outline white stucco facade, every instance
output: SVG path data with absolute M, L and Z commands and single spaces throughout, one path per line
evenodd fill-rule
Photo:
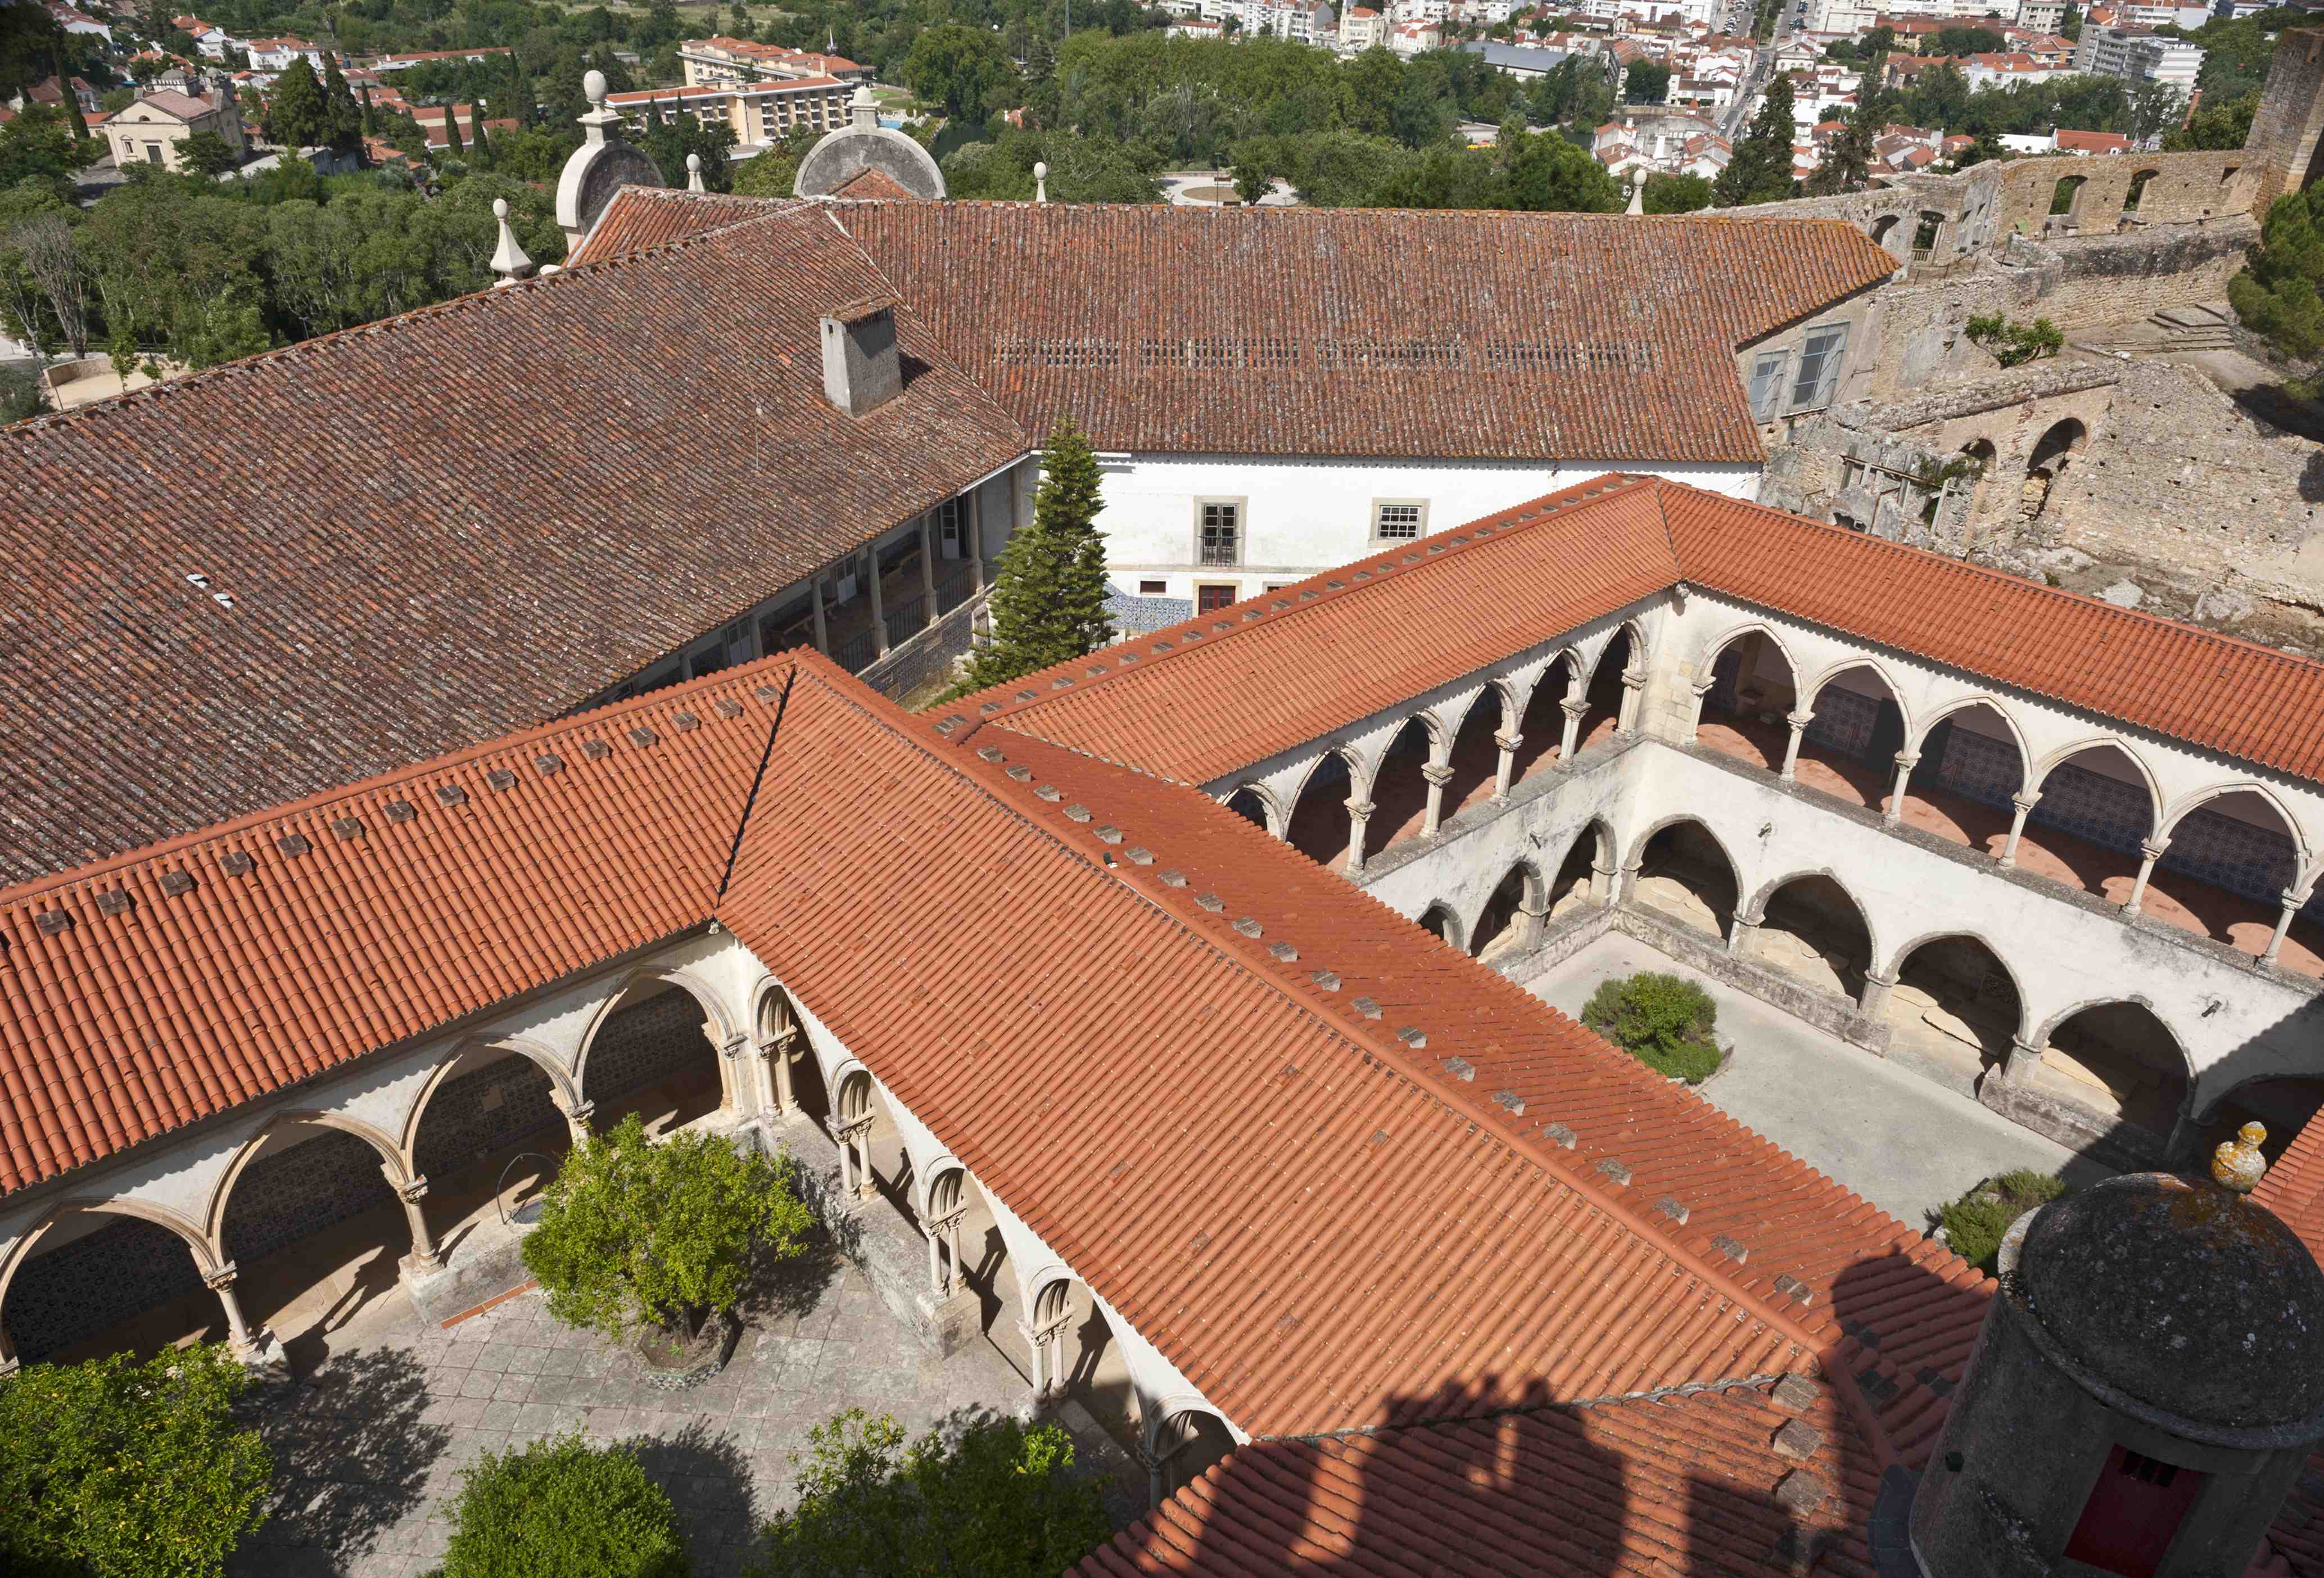
M 1759 466 L 1631 463 L 1584 458 L 1554 463 L 1278 457 L 1139 452 L 1101 456 L 1104 507 L 1098 522 L 1107 539 L 1108 573 L 1123 594 L 1193 600 L 1198 587 L 1231 588 L 1230 602 L 1348 563 L 1390 540 L 1377 534 L 1382 505 L 1401 507 L 1391 527 L 1425 537 L 1615 471 L 1668 478 L 1739 499 L 1757 498 Z M 1231 565 L 1204 562 L 1204 506 L 1233 506 L 1237 538 Z

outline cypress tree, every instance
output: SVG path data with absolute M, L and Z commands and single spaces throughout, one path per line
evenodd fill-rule
M 456 101 L 446 105 L 446 126 L 447 136 L 447 157 L 459 159 L 464 153 L 464 147 L 456 116 L 457 105 Z
M 1093 523 L 1102 507 L 1098 465 L 1088 440 L 1070 418 L 1062 418 L 1048 438 L 1033 522 L 1014 533 L 1003 550 L 990 601 L 993 639 L 973 658 L 969 683 L 976 688 L 999 684 L 1039 669 L 1086 654 L 1111 639 L 1113 632 L 1105 607 L 1104 540 Z
M 362 115 L 335 54 L 326 54 L 326 71 L 322 83 L 326 111 L 327 141 L 333 149 L 349 153 L 361 147 Z
M 484 107 L 480 104 L 475 106 L 472 122 L 473 136 L 471 147 L 472 161 L 481 168 L 489 169 L 494 161 L 495 156 L 489 142 L 484 118 Z
M 1794 91 L 1789 75 L 1777 73 L 1766 89 L 1759 110 L 1748 134 L 1734 149 L 1732 160 L 1714 183 L 1714 203 L 1724 208 L 1780 200 L 1790 198 L 1793 185 Z

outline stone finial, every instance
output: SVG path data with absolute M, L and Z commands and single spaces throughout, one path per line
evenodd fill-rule
M 1630 195 L 1625 216 L 1643 216 L 1643 192 L 1645 181 L 1643 171 L 1633 170 Z
M 2236 1140 L 2220 1144 L 2215 1151 L 2211 1166 L 2212 1178 L 2223 1188 L 2237 1195 L 2247 1194 L 2255 1188 L 2265 1174 L 2267 1164 L 2260 1148 L 2267 1136 L 2264 1125 L 2253 1121 L 2240 1127 Z
M 504 198 L 496 198 L 492 206 L 498 227 L 498 242 L 488 265 L 497 276 L 496 287 L 512 284 L 527 276 L 532 270 L 532 261 L 519 244 L 509 218 L 510 206 Z
M 859 130 L 878 130 L 879 123 L 876 101 L 868 84 L 860 81 L 850 100 L 850 121 L 853 127 Z
M 688 172 L 687 189 L 689 192 L 698 194 L 706 193 L 706 188 L 702 173 L 702 161 L 700 154 L 689 152 L 687 157 L 687 166 Z
M 586 144 L 603 144 L 607 139 L 608 129 L 620 125 L 622 119 L 620 113 L 612 109 L 607 103 L 608 85 L 604 72 L 593 69 L 584 76 L 584 90 L 592 108 L 577 119 L 584 128 Z
M 1046 179 L 1049 171 L 1049 168 L 1046 161 L 1037 161 L 1033 169 L 1037 185 L 1036 202 L 1041 204 L 1047 204 L 1046 188 Z

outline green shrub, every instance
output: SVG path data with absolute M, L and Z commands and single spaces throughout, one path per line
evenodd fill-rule
M 683 1131 L 650 1141 L 635 1112 L 608 1135 L 592 1137 L 569 1152 L 544 1198 L 541 1219 L 521 1246 L 524 1264 L 541 1285 L 550 1314 L 571 1324 L 594 1328 L 617 1343 L 642 1327 L 691 1328 L 707 1316 L 733 1309 L 759 1266 L 801 1252 L 812 1216 L 796 1194 L 788 1160 L 741 1151 L 722 1137 Z
M 1989 1276 L 1997 1274 L 1997 1250 L 2010 1226 L 2025 1213 L 2067 1192 L 2067 1186 L 2060 1177 L 2019 1168 L 1985 1181 L 1940 1209 L 1939 1217 L 1951 1250 Z
M 1660 1073 L 1696 1084 L 1718 1069 L 1720 1056 L 1712 1036 L 1716 1016 L 1715 1002 L 1701 986 L 1674 974 L 1649 972 L 1601 983 L 1583 1009 L 1582 1021 Z
M 0 1571 L 27 1578 L 211 1578 L 243 1538 L 261 1523 L 273 1459 L 255 1431 L 235 1429 L 231 1408 L 248 1382 L 247 1370 L 220 1347 L 171 1352 L 142 1365 L 126 1352 L 71 1366 L 35 1364 L 0 1384 Z
M 669 1496 L 650 1480 L 632 1452 L 621 1446 L 594 1447 L 576 1435 L 531 1443 L 520 1451 L 486 1454 L 462 1476 L 462 1489 L 452 1508 L 454 1528 L 443 1564 L 429 1578 L 685 1578 L 691 1569 Z

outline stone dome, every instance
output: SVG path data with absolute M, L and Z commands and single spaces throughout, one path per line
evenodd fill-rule
M 2181 1418 L 2210 1425 L 2255 1426 L 2302 1421 L 2324 1407 L 2324 1272 L 2293 1232 L 2273 1213 L 2232 1192 L 2158 1173 L 2116 1177 L 2049 1203 L 2034 1216 L 2015 1257 L 2014 1287 L 2041 1324 L 2070 1356 L 2108 1387 Z

